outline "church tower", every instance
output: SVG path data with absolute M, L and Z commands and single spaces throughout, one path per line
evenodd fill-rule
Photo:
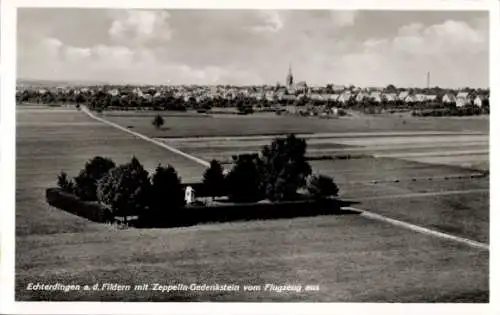
M 286 78 L 286 84 L 287 88 L 291 88 L 293 85 L 293 77 L 291 65 L 290 64 L 288 74 Z

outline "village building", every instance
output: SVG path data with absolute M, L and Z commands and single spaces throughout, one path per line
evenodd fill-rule
M 446 93 L 442 98 L 442 103 L 447 104 L 456 103 L 456 98 L 453 94 L 449 93 Z
M 355 100 L 357 102 L 362 102 L 368 99 L 369 98 L 369 94 L 365 92 L 361 92 L 356 95 Z
M 333 101 L 339 101 L 339 99 L 341 95 L 339 94 L 330 94 L 326 95 L 328 100 Z
M 418 100 L 416 96 L 416 95 L 409 94 L 402 100 L 406 103 L 414 103 L 418 102 Z
M 398 100 L 398 95 L 395 93 L 385 93 L 387 94 L 383 94 L 383 98 L 388 102 L 394 102 Z
M 342 103 L 344 104 L 348 102 L 352 99 L 353 95 L 348 91 L 346 91 L 344 92 L 338 96 L 337 101 Z
M 465 92 L 460 92 L 457 94 L 456 101 L 456 106 L 459 107 L 463 107 L 467 105 L 471 104 L 471 99 L 469 93 Z
M 426 95 L 426 100 L 431 102 L 435 102 L 437 99 L 437 95 Z
M 410 95 L 409 91 L 401 91 L 398 96 L 399 100 L 404 101 L 405 101 L 408 96 Z
M 382 96 L 381 92 L 377 91 L 374 91 L 370 93 L 370 99 L 375 102 L 378 103 L 382 103 Z
M 478 107 L 482 107 L 484 102 L 486 98 L 486 97 L 482 95 L 478 95 L 474 98 L 473 103 L 474 105 Z

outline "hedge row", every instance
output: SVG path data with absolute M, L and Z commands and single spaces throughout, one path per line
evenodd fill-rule
M 190 226 L 203 223 L 241 221 L 259 220 L 302 217 L 332 214 L 344 214 L 348 212 L 339 209 L 347 203 L 334 199 L 323 199 L 321 200 L 303 200 L 299 201 L 234 204 L 217 204 L 205 206 L 189 206 L 177 211 L 169 212 L 167 205 L 165 208 L 165 212 L 161 214 L 152 214 L 140 216 L 138 220 L 132 225 L 138 228 Z M 52 206 L 99 223 L 107 223 L 115 221 L 112 214 L 106 207 L 96 202 L 83 201 L 71 194 L 66 193 L 58 188 L 50 188 L 46 190 L 46 201 Z
M 77 196 L 64 192 L 59 188 L 50 188 L 46 190 L 46 200 L 50 205 L 74 214 L 88 219 L 94 222 L 105 223 L 113 221 L 112 213 L 104 206 L 97 202 L 85 201 L 80 200 Z
M 201 206 L 189 206 L 184 208 L 180 211 L 170 214 L 167 208 L 162 215 L 143 216 L 133 225 L 138 228 L 161 227 L 171 227 L 188 226 L 205 223 L 260 220 L 279 219 L 285 218 L 306 217 L 333 214 L 346 214 L 348 211 L 341 210 L 341 207 L 347 205 L 346 202 L 334 199 L 323 199 L 319 200 L 306 200 L 300 201 L 249 203 L 205 205 Z

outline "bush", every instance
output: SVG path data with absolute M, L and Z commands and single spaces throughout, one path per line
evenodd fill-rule
M 313 175 L 308 178 L 307 187 L 309 194 L 316 198 L 323 198 L 331 196 L 337 196 L 339 190 L 337 185 L 336 185 L 331 177 L 322 175 Z
M 74 183 L 70 180 L 68 178 L 67 174 L 63 171 L 62 170 L 59 176 L 58 175 L 57 183 L 58 187 L 62 189 L 62 191 L 66 192 L 67 193 L 74 193 L 75 187 L 74 188 Z
M 125 222 L 127 216 L 139 215 L 148 209 L 148 200 L 150 196 L 151 186 L 149 179 L 149 174 L 134 156 L 129 163 L 115 167 L 99 181 L 97 193 L 99 201 L 110 207 L 112 213 L 116 216 L 125 217 Z
M 183 206 L 185 202 L 184 197 L 184 192 L 181 180 L 177 174 L 176 170 L 171 166 L 163 167 L 158 165 L 151 179 L 152 185 L 151 189 L 150 210 L 155 213 L 161 214 L 165 209 L 172 210 L 177 210 Z
M 152 123 L 154 127 L 155 125 L 155 128 L 160 129 L 164 124 L 164 120 L 161 115 L 156 115 L 153 120 Z
M 80 199 L 84 200 L 93 201 L 97 200 L 97 182 L 112 169 L 115 167 L 115 163 L 111 159 L 98 156 L 96 156 L 86 163 L 84 169 L 80 171 L 79 175 L 74 179 L 75 183 L 75 193 Z
M 220 163 L 216 160 L 212 160 L 209 168 L 205 172 L 203 176 L 203 180 L 204 190 L 208 195 L 212 197 L 216 197 L 223 196 L 226 192 L 226 181 L 223 168 Z

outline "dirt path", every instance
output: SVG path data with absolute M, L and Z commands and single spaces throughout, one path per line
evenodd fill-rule
M 356 211 L 360 212 L 360 215 L 370 219 L 388 223 L 393 225 L 411 230 L 420 233 L 427 235 L 450 240 L 467 245 L 471 247 L 477 248 L 489 251 L 489 245 L 487 244 L 460 237 L 449 234 L 444 233 L 413 224 L 403 221 L 397 220 L 361 209 L 350 207 L 345 207 L 342 209 Z
M 111 122 L 107 120 L 96 116 L 86 107 L 82 107 L 82 111 L 86 114 L 91 118 L 95 120 L 99 121 L 113 127 L 125 132 L 133 135 L 141 139 L 166 149 L 172 152 L 180 155 L 206 167 L 210 167 L 210 163 L 206 161 L 194 156 L 181 151 L 162 142 L 146 136 L 137 132 L 133 131 L 115 123 Z

